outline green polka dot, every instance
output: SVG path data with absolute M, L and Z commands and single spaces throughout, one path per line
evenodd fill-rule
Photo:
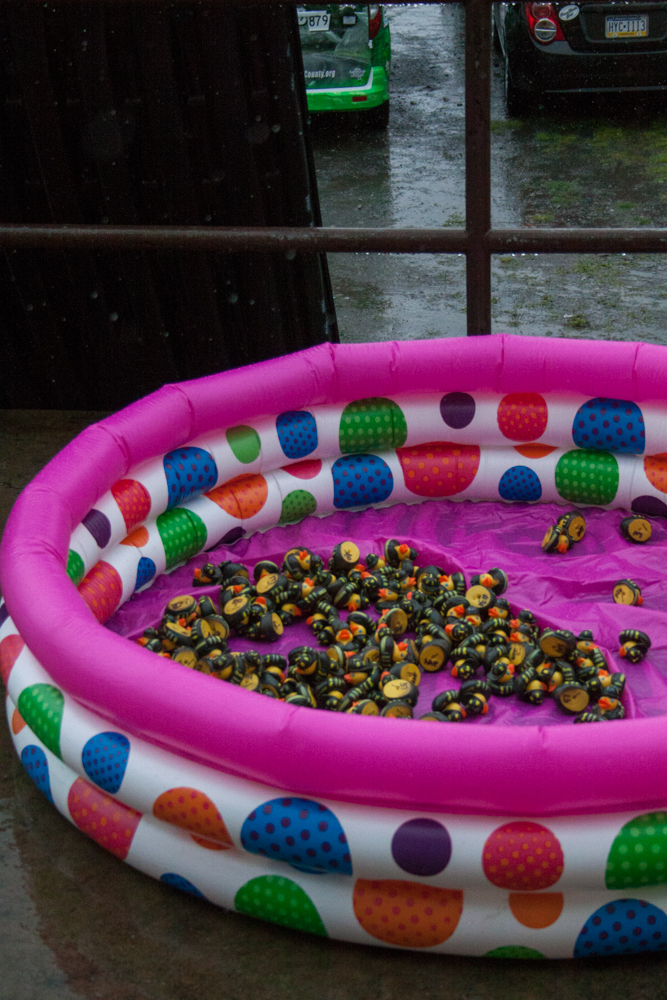
M 282 506 L 281 515 L 279 523 L 284 524 L 296 522 L 315 512 L 317 507 L 317 502 L 315 498 L 309 491 L 303 490 L 293 490 L 283 499 Z
M 612 503 L 617 493 L 619 482 L 619 473 L 617 460 L 613 454 L 591 450 L 575 449 L 564 454 L 558 461 L 555 477 L 557 490 L 561 497 L 574 503 L 607 504 Z
M 234 898 L 237 911 L 287 927 L 309 932 L 322 936 L 328 936 L 318 912 L 308 895 L 295 883 L 289 879 L 274 875 L 256 877 L 241 887 Z
M 226 438 L 233 453 L 240 462 L 247 464 L 252 462 L 259 456 L 261 448 L 261 444 L 259 436 L 255 430 L 250 426 L 240 425 L 226 430 Z
M 64 702 L 64 696 L 60 690 L 53 685 L 42 683 L 38 683 L 24 689 L 19 696 L 17 708 L 20 714 L 30 728 L 41 741 L 57 756 L 61 757 L 59 741 Z
M 175 508 L 159 515 L 156 522 L 160 536 L 164 546 L 167 569 L 183 561 L 200 552 L 205 546 L 207 539 L 206 527 L 200 517 L 190 510 L 183 508 Z
M 544 959 L 547 957 L 535 949 L 523 946 L 502 946 L 485 953 L 485 957 L 509 959 Z
M 405 443 L 407 436 L 407 426 L 404 414 L 396 403 L 380 396 L 355 401 L 347 405 L 342 413 L 339 431 L 339 446 L 342 454 L 361 451 L 402 447 Z
M 607 888 L 617 890 L 634 887 L 667 883 L 667 871 L 665 865 L 667 858 L 667 833 L 663 825 L 665 813 L 648 813 L 635 818 L 623 826 L 613 843 L 608 857 L 605 878 Z
M 80 555 L 75 551 L 70 549 L 68 554 L 67 573 L 70 578 L 77 587 L 85 575 L 85 569 L 83 561 Z

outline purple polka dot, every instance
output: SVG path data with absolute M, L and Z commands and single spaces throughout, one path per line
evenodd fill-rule
M 424 877 L 435 875 L 444 870 L 451 858 L 451 838 L 445 827 L 434 819 L 418 818 L 403 823 L 394 834 L 391 846 L 392 855 L 397 865 L 408 873 Z

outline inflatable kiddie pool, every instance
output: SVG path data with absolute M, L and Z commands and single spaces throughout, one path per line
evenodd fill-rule
M 18 499 L 3 537 L 0 659 L 14 744 L 32 779 L 63 815 L 103 847 L 148 874 L 219 905 L 324 936 L 435 952 L 510 957 L 594 956 L 667 949 L 667 653 L 663 517 L 667 512 L 667 350 L 655 345 L 498 337 L 317 347 L 301 353 L 163 389 L 84 431 L 39 474 Z M 344 536 L 375 552 L 392 536 L 409 540 L 425 559 L 472 573 L 500 564 L 509 574 L 511 607 L 530 607 L 542 625 L 592 630 L 612 661 L 620 628 L 642 628 L 654 642 L 645 662 L 628 666 L 628 718 L 609 725 L 578 725 L 548 712 L 511 718 L 490 715 L 459 725 L 431 725 L 292 707 L 192 671 L 127 641 L 160 614 L 169 593 L 190 591 L 193 555 L 212 549 L 202 560 L 276 558 L 299 542 L 325 554 Z M 585 539 L 566 556 L 544 555 L 539 543 L 561 506 L 576 504 L 589 520 Z M 655 517 L 651 543 L 635 547 L 620 537 L 618 507 Z M 633 578 L 645 594 L 643 607 L 620 607 L 611 600 L 614 581 Z

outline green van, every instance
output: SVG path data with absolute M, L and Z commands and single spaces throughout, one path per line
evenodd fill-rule
M 384 7 L 380 5 L 340 5 L 298 6 L 297 11 L 302 50 L 308 108 L 310 112 L 332 111 L 362 113 L 366 123 L 374 127 L 387 127 L 389 114 L 389 81 L 391 61 L 390 32 Z

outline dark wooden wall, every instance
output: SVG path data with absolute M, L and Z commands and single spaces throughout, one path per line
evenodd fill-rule
M 220 225 L 319 225 L 321 220 L 311 153 L 295 10 L 287 6 L 222 9 L 212 4 L 19 3 L 0 4 L 0 219 L 5 222 Z M 0 407 L 12 408 L 115 409 L 162 385 L 285 353 L 338 337 L 325 256 L 288 253 L 227 255 L 205 252 L 67 252 L 25 250 L 0 252 Z

